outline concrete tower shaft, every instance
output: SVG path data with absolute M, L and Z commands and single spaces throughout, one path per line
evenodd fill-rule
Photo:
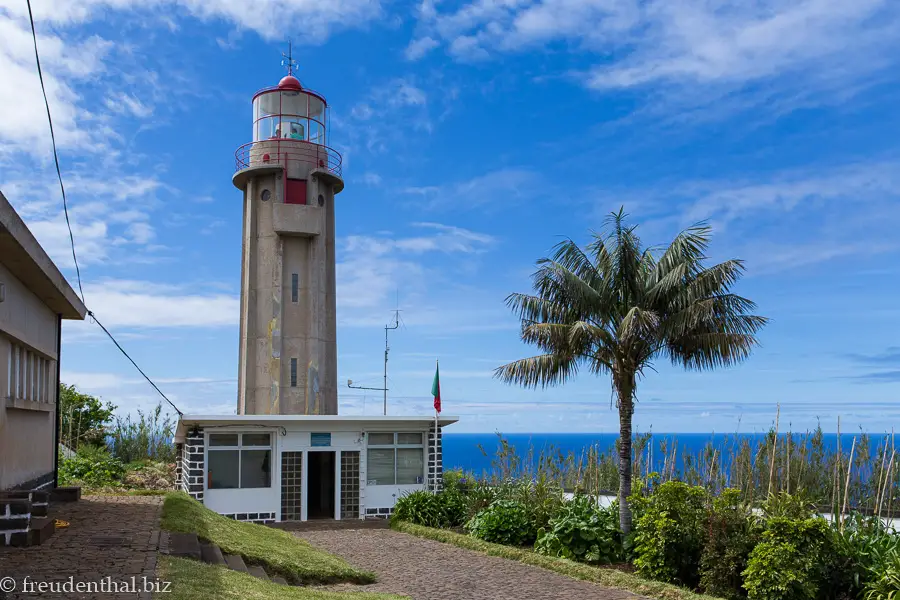
M 327 104 L 322 96 L 302 88 L 296 78 L 288 76 L 276 87 L 258 92 L 253 101 L 254 123 L 253 142 L 240 147 L 236 153 L 236 171 L 232 183 L 244 192 L 239 372 L 237 414 L 337 414 L 336 315 L 334 198 L 343 189 L 340 154 L 327 146 Z

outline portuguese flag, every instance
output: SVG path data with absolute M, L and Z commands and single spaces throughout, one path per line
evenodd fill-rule
M 432 394 L 434 398 L 434 407 L 437 413 L 441 413 L 441 398 L 440 391 L 439 372 L 439 368 L 436 363 L 436 370 L 433 382 L 432 390 Z

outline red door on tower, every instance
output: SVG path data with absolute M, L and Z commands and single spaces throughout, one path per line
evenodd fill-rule
M 285 204 L 307 204 L 307 180 L 286 179 L 286 183 Z

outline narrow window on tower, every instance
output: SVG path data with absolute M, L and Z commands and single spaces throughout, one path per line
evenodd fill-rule
M 298 358 L 291 358 L 290 365 L 290 387 L 297 387 L 297 364 Z
M 299 294 L 299 276 L 296 272 L 292 274 L 291 291 L 291 298 L 293 303 L 297 303 Z

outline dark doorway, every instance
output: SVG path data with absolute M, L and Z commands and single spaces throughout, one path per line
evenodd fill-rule
M 336 453 L 332 451 L 324 452 L 308 452 L 308 478 L 307 495 L 308 499 L 307 519 L 334 519 L 335 513 L 335 487 Z

